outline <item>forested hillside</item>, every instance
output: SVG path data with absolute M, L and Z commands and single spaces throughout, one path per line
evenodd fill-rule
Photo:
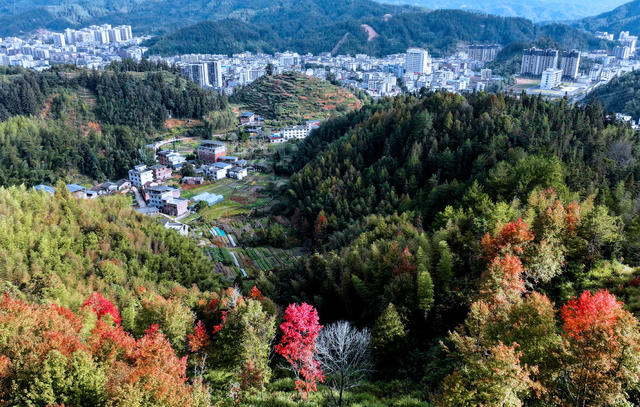
M 593 32 L 597 30 L 611 32 L 617 34 L 621 31 L 629 31 L 636 32 L 640 30 L 640 1 L 637 0 L 628 2 L 610 11 L 576 21 L 573 25 L 580 28 L 588 30 Z
M 552 38 L 565 48 L 606 48 L 607 44 L 586 33 L 562 24 L 537 25 L 526 19 L 500 17 L 457 10 L 439 10 L 431 12 L 421 11 L 385 15 L 381 14 L 356 18 L 349 15 L 337 19 L 324 17 L 310 18 L 304 13 L 289 13 L 274 15 L 258 15 L 249 21 L 227 20 L 216 22 L 204 22 L 149 40 L 150 54 L 211 53 L 231 54 L 248 50 L 254 52 L 269 52 L 291 50 L 303 53 L 311 52 L 315 54 L 332 51 L 338 42 L 344 38 L 342 45 L 335 51 L 340 54 L 365 53 L 371 55 L 382 55 L 404 52 L 411 46 L 427 47 L 435 55 L 452 52 L 459 41 L 471 42 L 508 44 L 515 41 L 531 41 L 547 36 Z M 380 36 L 370 40 L 362 25 L 369 25 Z
M 241 215 L 270 239 L 301 244 L 287 260 L 231 281 L 219 273 L 197 232 L 186 238 L 135 212 L 124 196 L 82 200 L 71 198 L 62 179 L 76 173 L 100 178 L 120 165 L 145 159 L 139 148 L 147 137 L 160 129 L 169 111 L 192 117 L 227 108 L 227 102 L 185 82 L 165 66 L 127 61 L 101 73 L 62 68 L 40 74 L 8 69 L 0 89 L 0 110 L 8 119 L 0 124 L 1 183 L 26 185 L 0 188 L 0 405 L 187 406 L 397 406 L 603 406 L 640 404 L 640 345 L 640 133 L 619 121 L 594 99 L 580 105 L 538 97 L 475 93 L 465 96 L 435 91 L 381 99 L 329 119 L 273 162 L 275 173 L 291 176 L 265 188 L 274 199 L 268 213 Z M 59 179 L 54 196 L 27 187 L 34 182 Z M 271 76 L 272 87 L 286 78 Z M 296 93 L 291 88 L 282 84 L 281 93 Z
M 640 118 L 640 73 L 635 71 L 614 78 L 606 84 L 598 87 L 586 97 L 588 99 L 593 98 L 602 103 L 607 110 L 632 116 L 637 122 Z
M 329 379 L 329 369 L 319 370 L 316 361 L 322 359 L 315 342 L 336 346 L 334 340 L 321 332 L 317 311 L 308 304 L 296 304 L 277 306 L 248 280 L 230 287 L 232 282 L 213 273 L 214 264 L 195 241 L 168 230 L 151 218 L 136 213 L 123 197 L 106 197 L 94 200 L 80 200 L 70 197 L 63 183 L 59 183 L 54 196 L 22 187 L 0 188 L 0 291 L 0 405 L 154 406 L 309 405 L 325 405 L 325 393 L 316 393 L 316 386 Z M 349 391 L 343 395 L 346 401 L 364 400 L 371 405 L 385 405 L 400 394 L 414 406 L 424 406 L 422 402 L 404 395 L 414 392 L 406 388 L 391 395 L 373 387 L 370 393 Z M 358 353 L 368 365 L 369 332 L 350 327 L 347 333 L 359 333 L 365 346 Z M 290 366 L 297 375 L 295 381 L 285 366 Z M 331 357 L 335 351 L 327 351 L 324 357 Z
M 258 285 L 279 302 L 306 301 L 317 306 L 322 318 L 353 320 L 372 329 L 380 344 L 374 351 L 378 378 L 403 378 L 422 383 L 438 405 L 500 405 L 493 401 L 507 399 L 527 405 L 561 404 L 610 405 L 611 400 L 636 400 L 633 382 L 640 369 L 639 362 L 621 352 L 603 352 L 614 340 L 637 347 L 638 289 L 638 217 L 639 134 L 609 118 L 601 106 L 594 103 L 581 107 L 524 96 L 517 98 L 480 94 L 464 97 L 440 92 L 421 96 L 384 99 L 357 112 L 329 121 L 303 143 L 293 168 L 288 194 L 293 221 L 318 252 L 287 269 L 277 270 Z M 593 346 L 595 369 L 600 379 L 582 376 L 586 342 Z M 629 375 L 611 376 L 611 362 L 627 366 Z M 610 315 L 608 325 L 593 325 L 600 315 Z M 627 303 L 623 310 L 611 293 Z M 556 328 L 555 312 L 565 324 Z M 595 315 L 582 317 L 585 306 Z M 574 392 L 585 385 L 587 392 Z M 518 329 L 509 328 L 518 319 Z
M 140 65 L 126 60 L 122 65 L 113 65 L 110 70 L 89 72 L 73 68 L 62 68 L 39 73 L 13 69 L 4 72 L 5 81 L 0 85 L 0 137 L 3 147 L 0 151 L 0 185 L 55 183 L 60 176 L 69 179 L 76 177 L 102 181 L 109 179 L 113 180 L 125 176 L 128 168 L 150 159 L 144 147 L 156 131 L 164 129 L 165 121 L 171 113 L 175 117 L 201 119 L 206 113 L 227 109 L 226 99 L 181 78 L 166 67 L 145 62 Z
M 0 1 L 0 35 L 15 35 L 41 28 L 56 30 L 63 30 L 68 27 L 78 27 L 104 23 L 116 24 L 131 24 L 135 33 L 146 33 L 155 34 L 169 31 L 205 20 L 218 20 L 226 18 L 234 18 L 245 20 L 262 16 L 266 18 L 294 11 L 298 14 L 303 13 L 308 17 L 326 20 L 357 19 L 367 16 L 398 12 L 415 9 L 407 6 L 383 5 L 371 0 L 350 0 L 346 1 L 324 0 L 286 0 L 275 2 L 268 0 L 229 0 L 212 2 L 203 0 L 186 2 L 177 0 L 106 0 L 98 2 L 91 0 L 42 0 L 35 2 L 30 0 Z

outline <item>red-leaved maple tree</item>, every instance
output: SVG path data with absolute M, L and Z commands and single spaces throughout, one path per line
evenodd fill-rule
M 319 323 L 319 319 L 317 311 L 314 307 L 305 303 L 299 304 L 290 304 L 285 311 L 284 322 L 280 325 L 283 335 L 280 343 L 275 348 L 276 352 L 286 359 L 293 369 L 297 376 L 296 387 L 304 399 L 307 397 L 309 392 L 317 390 L 316 381 L 324 382 L 323 372 L 319 369 L 319 363 L 314 358 L 316 350 L 316 340 L 322 327 Z
M 86 301 L 83 305 L 83 307 L 90 307 L 100 320 L 104 315 L 110 315 L 113 322 L 117 325 L 121 325 L 121 317 L 119 312 L 115 305 L 107 299 L 100 293 L 94 292 Z
M 482 298 L 497 306 L 517 301 L 525 291 L 524 281 L 522 275 L 524 271 L 521 260 L 518 257 L 508 254 L 503 257 L 497 257 L 492 260 L 488 268 L 483 275 L 480 292 Z
M 252 289 L 250 291 L 248 297 L 255 300 L 259 301 L 263 301 L 265 297 L 264 296 L 258 288 L 254 285 Z
M 567 355 L 562 361 L 562 374 L 566 381 L 567 393 L 571 399 L 571 405 L 581 406 L 588 405 L 615 405 L 625 398 L 627 390 L 634 386 L 640 376 L 640 359 L 637 354 L 640 347 L 640 332 L 638 328 L 638 320 L 630 313 L 623 309 L 623 304 L 606 290 L 600 290 L 594 293 L 585 290 L 580 296 L 569 301 L 561 310 L 564 331 L 563 346 Z
M 565 332 L 575 339 L 579 339 L 584 336 L 585 332 L 594 330 L 612 333 L 613 328 L 619 316 L 618 312 L 622 309 L 622 302 L 616 300 L 615 296 L 611 294 L 606 290 L 601 290 L 592 294 L 590 291 L 584 291 L 579 298 L 572 299 L 565 305 L 561 308 L 561 316 L 563 320 Z
M 210 343 L 210 339 L 205 327 L 202 321 L 198 321 L 194 328 L 194 332 L 188 335 L 189 343 L 190 348 L 192 352 L 197 352 L 207 347 Z

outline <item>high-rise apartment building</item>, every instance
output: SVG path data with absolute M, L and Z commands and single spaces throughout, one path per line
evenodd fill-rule
M 626 46 L 616 46 L 613 51 L 615 57 L 622 60 L 626 60 L 630 58 L 631 52 L 630 47 Z
M 209 82 L 208 63 L 194 63 L 192 64 L 183 65 L 181 70 L 182 76 L 197 83 L 202 87 L 209 86 Z
M 570 78 L 574 80 L 578 77 L 579 68 L 581 57 L 580 51 L 574 50 L 569 51 L 564 51 L 562 55 L 561 66 L 562 73 L 564 78 Z
M 405 72 L 409 74 L 414 73 L 420 73 L 431 74 L 431 58 L 429 55 L 427 50 L 419 48 L 408 48 L 406 55 L 405 68 Z
M 473 44 L 468 47 L 468 58 L 474 61 L 486 62 L 493 61 L 497 55 L 500 50 L 500 46 L 496 44 L 485 45 L 479 44 Z
M 557 68 L 558 58 L 558 51 L 553 49 L 542 50 L 534 47 L 523 51 L 522 64 L 520 73 L 524 75 L 540 76 L 547 68 Z
M 208 72 L 208 81 L 210 86 L 218 88 L 223 87 L 222 68 L 221 61 L 216 60 L 214 61 L 210 61 L 206 63 Z

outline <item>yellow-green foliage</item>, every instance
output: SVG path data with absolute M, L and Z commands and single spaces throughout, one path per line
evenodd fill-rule
M 188 306 L 192 306 L 202 294 L 197 288 L 183 289 L 196 283 L 200 289 L 206 290 L 219 288 L 219 278 L 211 273 L 213 265 L 194 242 L 164 228 L 152 219 L 146 218 L 132 210 L 124 197 L 107 197 L 95 200 L 79 200 L 70 197 L 63 184 L 59 183 L 54 197 L 22 187 L 0 188 L 0 290 L 38 302 L 55 302 L 77 310 L 93 291 L 99 291 L 112 300 L 123 312 L 125 326 L 135 320 L 135 312 L 140 306 L 139 293 L 143 291 L 148 295 L 156 293 L 166 297 L 178 297 Z

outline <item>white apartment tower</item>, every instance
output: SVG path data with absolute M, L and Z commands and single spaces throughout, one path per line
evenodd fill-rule
M 58 47 L 64 47 L 66 44 L 65 35 L 61 33 L 53 33 L 52 36 L 53 41 L 55 46 Z
M 110 30 L 109 31 L 109 36 L 110 42 L 115 43 L 120 42 L 122 41 L 121 32 L 119 29 L 115 28 Z
M 132 39 L 132 30 L 130 25 L 122 25 L 115 28 L 120 31 L 120 36 L 122 41 L 126 41 Z
M 546 70 L 550 68 L 557 69 L 558 57 L 558 51 L 551 49 L 541 50 L 543 49 L 533 48 L 524 50 L 523 52 L 521 70 L 521 74 L 526 75 L 539 76 Z
M 74 42 L 74 30 L 69 28 L 66 28 L 64 32 L 65 39 L 67 44 L 73 44 Z
M 622 60 L 626 60 L 630 58 L 631 52 L 630 47 L 626 46 L 616 46 L 614 49 L 614 56 L 619 59 Z
M 622 46 L 628 46 L 630 49 L 630 53 L 631 55 L 635 54 L 638 38 L 637 36 L 633 36 L 629 34 L 629 31 L 622 31 L 619 36 L 618 42 L 619 41 L 620 42 Z
M 561 69 L 563 73 L 563 77 L 570 78 L 576 80 L 578 76 L 579 68 L 581 58 L 581 54 L 578 50 L 564 51 L 562 55 L 561 65 Z
M 107 44 L 110 42 L 110 38 L 109 31 L 108 29 L 100 28 L 101 29 L 96 29 L 94 32 L 95 41 L 101 44 Z
M 497 55 L 500 50 L 500 46 L 496 44 L 485 45 L 481 44 L 473 44 L 468 47 L 468 56 L 470 60 L 484 62 L 493 61 Z
M 405 72 L 409 74 L 416 73 L 420 73 L 431 74 L 431 62 L 432 62 L 427 50 L 419 48 L 408 48 L 406 55 L 405 68 Z

